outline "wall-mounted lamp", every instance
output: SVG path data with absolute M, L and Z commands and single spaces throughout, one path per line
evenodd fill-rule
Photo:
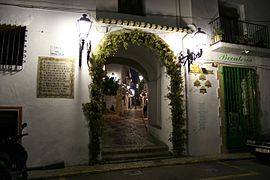
M 87 14 L 83 14 L 81 18 L 76 21 L 78 21 L 79 35 L 80 39 L 79 54 L 79 67 L 81 67 L 82 61 L 82 52 L 84 48 L 85 40 L 88 36 L 93 22 L 87 17 Z M 90 46 L 91 48 L 91 45 Z
M 188 64 L 188 71 L 190 71 L 190 66 L 196 58 L 200 58 L 202 56 L 203 52 L 203 48 L 206 44 L 207 38 L 207 34 L 199 28 L 198 29 L 198 30 L 194 35 L 192 38 L 195 51 L 193 52 L 189 49 L 188 48 L 186 54 L 183 54 L 183 52 L 181 52 L 178 58 L 178 59 L 181 64 L 182 62 L 185 67 L 186 63 Z

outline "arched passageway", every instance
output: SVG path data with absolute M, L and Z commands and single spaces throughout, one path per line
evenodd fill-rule
M 161 101 L 165 99 L 166 91 L 161 96 L 161 83 L 162 75 L 164 77 L 165 73 L 160 71 L 164 70 L 160 62 L 160 57 L 153 51 L 149 49 L 144 46 L 140 46 L 131 44 L 126 51 L 123 47 L 119 48 L 117 52 L 114 57 L 109 57 L 106 63 L 110 63 L 126 65 L 131 67 L 135 69 L 142 74 L 147 84 L 148 90 L 149 100 L 148 115 L 149 124 L 156 127 L 161 128 Z
M 172 149 L 175 155 L 180 155 L 183 151 L 185 143 L 185 135 L 183 127 L 185 123 L 183 116 L 182 89 L 183 87 L 180 69 L 173 53 L 165 42 L 160 38 L 154 34 L 145 32 L 138 30 L 123 30 L 121 31 L 113 32 L 104 38 L 90 60 L 91 64 L 90 71 L 92 78 L 90 103 L 85 104 L 83 108 L 89 122 L 90 130 L 90 143 L 89 147 L 90 153 L 90 161 L 96 160 L 100 151 L 100 137 L 102 133 L 100 124 L 102 120 L 102 107 L 101 105 L 103 100 L 102 87 L 102 79 L 104 75 L 103 67 L 106 62 L 114 59 L 113 57 L 117 57 L 118 60 L 131 59 L 131 61 L 127 61 L 138 68 L 148 80 L 149 93 L 151 96 L 151 105 L 149 105 L 149 120 L 151 127 L 151 131 L 152 135 L 162 140 L 167 144 L 171 143 L 167 140 L 170 139 L 172 143 Z M 164 100 L 166 95 L 168 102 Z M 169 79 L 166 75 L 169 75 Z

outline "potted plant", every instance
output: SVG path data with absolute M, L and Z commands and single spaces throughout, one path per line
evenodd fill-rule
M 214 42 L 218 42 L 222 40 L 223 30 L 220 28 L 215 28 L 214 31 Z
M 105 99 L 104 110 L 106 110 L 108 112 L 116 112 L 117 107 L 118 109 L 117 105 L 116 100 L 117 102 L 117 93 L 120 86 L 118 81 L 111 77 L 105 76 L 107 77 L 104 77 L 102 84 L 103 89 L 102 89 L 104 96 L 105 94 L 104 101 Z
M 249 43 L 251 38 L 249 38 L 248 34 L 243 34 L 245 35 L 240 35 L 236 37 L 236 42 L 240 44 L 245 44 L 245 45 Z
M 103 80 L 102 84 L 103 86 L 103 92 L 105 95 L 114 96 L 117 94 L 117 89 L 118 91 L 120 84 L 119 86 L 119 82 L 114 79 L 114 78 L 106 76 Z

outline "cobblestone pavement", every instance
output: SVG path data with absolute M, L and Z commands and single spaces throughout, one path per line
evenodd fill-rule
M 126 147 L 141 148 L 144 146 L 150 146 L 155 144 L 151 141 L 151 140 L 147 132 L 147 125 L 148 121 L 143 118 L 143 113 L 142 109 L 130 109 L 125 111 L 123 116 L 113 115 L 107 115 L 106 114 L 103 128 L 102 145 L 103 148 L 114 147 L 119 147 L 123 146 Z

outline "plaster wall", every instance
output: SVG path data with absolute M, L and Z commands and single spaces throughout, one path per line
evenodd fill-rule
M 23 139 L 23 143 L 29 154 L 28 166 L 30 167 L 51 164 L 64 161 L 67 165 L 80 164 L 84 164 L 88 162 L 88 131 L 82 110 L 82 103 L 89 101 L 88 84 L 90 80 L 88 73 L 88 69 L 85 63 L 85 55 L 83 58 L 84 62 L 81 69 L 78 66 L 78 35 L 76 27 L 76 21 L 81 15 L 81 13 L 69 13 L 65 12 L 36 9 L 30 9 L 0 5 L 0 23 L 4 24 L 23 25 L 27 26 L 26 61 L 24 64 L 23 70 L 16 73 L 0 72 L 0 80 L 1 84 L 0 89 L 0 105 L 11 105 L 22 106 L 23 110 L 23 122 L 27 122 L 28 126 L 25 130 L 30 135 Z M 62 57 L 75 58 L 74 99 L 50 98 L 36 98 L 38 56 L 50 56 L 50 46 L 57 46 L 61 48 L 64 54 Z
M 151 135 L 152 135 L 164 143 L 168 146 L 171 151 L 172 149 L 172 144 L 169 140 L 172 130 L 172 125 L 170 108 L 169 104 L 170 102 L 168 98 L 166 98 L 166 96 L 168 93 L 169 92 L 168 89 L 170 83 L 170 79 L 169 76 L 166 75 L 166 68 L 162 66 L 161 70 L 160 85 L 161 83 L 160 90 L 160 115 L 161 123 L 159 127 L 151 126 L 150 124 L 149 129 Z
M 100 1 L 97 1 L 96 8 L 97 11 L 106 11 L 117 12 L 118 10 L 118 0 L 104 0 Z
M 90 11 L 94 12 L 96 8 L 96 0 L 56 0 L 58 1 L 52 0 L 45 0 L 47 1 L 39 0 L 33 0 L 29 1 L 25 0 L 8 0 L 10 1 L 4 0 L 0 0 L 0 4 L 8 5 L 12 5 L 20 7 L 36 8 L 45 9 L 50 9 L 67 11 L 72 12 L 86 12 L 86 11 L 90 12 Z
M 257 67 L 258 81 L 259 104 L 258 102 L 260 111 L 259 112 L 259 116 L 261 124 L 261 128 L 262 132 L 263 132 L 270 129 L 270 110 L 269 106 L 270 98 L 270 92 L 269 90 L 270 86 L 269 82 L 270 72 L 270 64 L 269 59 L 266 60 L 268 61 L 267 65 L 263 65 L 258 68 Z
M 28 31 L 27 35 L 26 62 L 22 71 L 13 74 L 0 72 L 0 105 L 14 105 L 23 107 L 23 121 L 29 124 L 26 130 L 30 135 L 23 140 L 23 144 L 29 152 L 28 166 L 39 166 L 64 161 L 68 165 L 88 163 L 88 129 L 81 108 L 81 103 L 89 101 L 88 85 L 90 81 L 84 50 L 83 57 L 83 64 L 81 68 L 78 67 L 78 36 L 76 26 L 76 20 L 80 17 L 81 13 L 47 10 L 0 5 L 0 24 L 26 25 Z M 270 95 L 268 79 L 270 75 L 270 63 L 269 58 L 262 58 L 251 56 L 243 56 L 252 61 L 244 62 L 225 60 L 220 57 L 225 54 L 210 52 L 208 46 L 202 57 L 195 61 L 201 66 L 205 66 L 208 70 L 213 70 L 214 74 L 207 75 L 207 80 L 211 81 L 212 87 L 206 88 L 207 93 L 200 93 L 199 87 L 194 87 L 194 81 L 199 78 L 197 74 L 192 73 L 186 74 L 188 131 L 188 150 L 190 155 L 219 154 L 222 141 L 220 129 L 221 121 L 219 113 L 220 101 L 218 95 L 219 82 L 217 75 L 218 69 L 210 65 L 214 62 L 235 66 L 254 67 L 258 75 L 259 106 L 260 110 L 259 114 L 262 130 L 270 129 L 269 112 Z M 171 144 L 168 140 L 172 130 L 170 116 L 169 101 L 164 97 L 168 92 L 169 79 L 166 75 L 165 68 L 159 66 L 159 58 L 150 50 L 144 47 L 135 47 L 131 45 L 127 52 L 120 48 L 115 56 L 128 60 L 132 59 L 140 65 L 148 82 L 148 87 L 153 100 L 149 108 L 153 115 L 151 120 L 153 126 L 148 126 L 151 133 L 172 148 Z M 36 98 L 38 56 L 50 56 L 50 46 L 60 46 L 64 53 L 62 57 L 75 58 L 75 99 L 45 98 Z M 185 13 L 192 13 L 192 22 L 210 34 L 208 22 L 218 16 L 217 0 L 209 0 L 207 6 L 203 0 L 197 1 L 192 1 L 192 10 Z M 183 34 L 156 32 L 155 33 L 167 42 L 176 55 L 183 49 L 188 47 L 181 45 Z M 94 22 L 90 37 L 93 51 L 103 37 L 103 31 Z M 261 14 L 247 14 L 246 18 L 252 17 L 261 19 L 265 12 Z M 248 2 L 245 8 L 255 7 L 254 3 Z M 167 21 L 158 17 L 155 21 L 161 23 Z M 149 17 L 140 17 L 143 22 Z M 113 27 L 112 30 L 118 30 L 122 27 Z M 180 2 L 190 5 L 188 0 Z M 177 24 L 174 18 L 172 24 Z M 238 55 L 228 54 L 233 57 Z M 245 1 L 236 1 L 242 3 Z
M 117 19 L 124 20 L 145 22 L 170 26 L 177 27 L 186 27 L 186 25 L 191 23 L 191 0 L 170 0 L 164 1 L 148 0 L 144 0 L 145 16 L 139 16 L 126 14 L 118 13 L 118 0 L 109 1 L 111 0 L 105 0 L 106 3 L 102 2 L 97 2 L 96 7 L 97 12 L 96 13 L 96 18 L 104 18 Z
M 172 0 L 162 1 L 150 0 L 146 0 L 145 3 L 146 14 L 166 15 L 173 16 L 186 17 L 191 16 L 191 1 L 189 0 Z
M 206 51 L 205 55 L 201 58 L 197 59 L 195 63 L 200 67 L 203 67 L 209 70 L 213 70 L 214 74 L 207 74 L 205 79 L 210 80 L 212 87 L 207 88 L 206 86 L 207 93 L 200 93 L 200 87 L 195 87 L 194 82 L 198 79 L 204 86 L 205 80 L 199 80 L 200 74 L 192 73 L 187 74 L 187 83 L 188 117 L 188 126 L 189 134 L 188 139 L 189 155 L 195 155 L 216 154 L 221 153 L 222 137 L 224 134 L 220 131 L 221 123 L 221 118 L 219 110 L 220 108 L 223 112 L 224 108 L 220 103 L 220 96 L 223 92 L 218 93 L 220 85 L 219 77 L 217 76 L 218 68 L 211 66 L 213 62 L 224 65 L 254 68 L 257 74 L 257 85 L 258 95 L 259 119 L 261 126 L 261 130 L 264 131 L 270 129 L 269 112 L 269 85 L 267 78 L 270 74 L 270 62 L 268 58 L 262 58 L 253 56 L 229 54 L 230 53 L 217 53 Z M 223 57 L 232 57 L 227 59 Z M 207 146 L 203 146 L 203 144 L 207 144 Z
M 267 76 L 269 77 L 270 70 L 269 69 L 269 58 L 262 58 L 253 56 L 249 56 L 244 54 L 240 55 L 225 53 L 216 53 L 210 51 L 209 47 L 205 47 L 204 54 L 201 58 L 195 60 L 200 65 L 214 70 L 214 75 L 207 75 L 210 79 L 212 86 L 211 88 L 207 88 L 207 93 L 205 94 L 199 93 L 197 88 L 193 84 L 198 75 L 190 73 L 187 76 L 187 85 L 188 93 L 187 91 L 188 110 L 189 150 L 190 155 L 216 154 L 221 152 L 222 136 L 222 132 L 220 130 L 221 121 L 219 111 L 219 107 L 222 109 L 218 95 L 219 82 L 217 78 L 217 69 L 211 66 L 210 62 L 217 62 L 223 64 L 234 66 L 251 67 L 255 68 L 258 76 L 258 83 L 257 81 L 259 95 L 258 100 L 258 105 L 260 110 L 259 115 L 262 131 L 270 128 L 269 124 L 269 110 L 268 106 L 269 100 L 269 83 L 267 83 Z M 218 0 L 210 0 L 206 2 L 202 0 L 192 0 L 192 21 L 197 27 L 201 27 L 208 35 L 208 40 L 210 43 L 210 27 L 208 23 L 218 17 L 219 17 Z M 264 24 L 269 26 L 269 22 L 264 20 L 269 18 L 269 14 L 266 8 L 268 3 L 266 0 L 259 3 L 253 1 L 235 0 L 230 1 L 226 1 L 226 4 L 234 5 L 244 12 L 241 13 L 245 20 L 253 22 L 257 24 Z M 235 61 L 225 60 L 220 57 L 225 55 L 231 56 L 237 58 L 246 59 L 249 61 Z M 184 41 L 185 49 L 189 44 Z M 207 143 L 207 147 L 202 145 Z
M 81 107 L 82 103 L 89 101 L 88 85 L 91 81 L 86 63 L 86 50 L 83 51 L 83 61 L 81 69 L 78 66 L 78 50 L 79 41 L 76 23 L 77 19 L 81 16 L 81 13 L 70 13 L 62 11 L 26 8 L 12 6 L 0 5 L 0 24 L 24 25 L 27 27 L 26 62 L 22 71 L 15 73 L 1 72 L 0 77 L 1 84 L 0 89 L 0 106 L 14 105 L 23 107 L 23 122 L 27 122 L 29 125 L 27 129 L 29 136 L 24 139 L 23 143 L 29 154 L 28 167 L 42 166 L 56 163 L 64 161 L 66 165 L 85 164 L 88 162 L 88 130 Z M 74 81 L 75 85 L 74 89 L 75 95 L 74 99 L 48 98 L 36 98 L 38 56 L 50 56 L 50 50 L 51 46 L 57 46 L 62 50 L 63 55 L 57 57 L 75 58 L 75 74 Z M 143 68 L 147 78 L 149 88 L 154 96 L 151 103 L 150 110 L 152 114 L 152 124 L 162 128 L 156 133 L 158 137 L 166 143 L 167 142 L 171 126 L 169 117 L 169 111 L 168 102 L 162 102 L 167 90 L 162 89 L 164 84 L 169 83 L 163 78 L 164 70 L 160 71 L 160 61 L 158 56 L 151 50 L 143 47 L 135 47 L 131 45 L 131 51 L 125 51 L 120 48 L 116 56 L 136 60 Z M 104 35 L 96 23 L 94 23 L 89 37 L 92 43 L 92 49 L 95 50 L 97 45 L 102 39 Z M 158 34 L 169 43 L 172 49 L 177 49 L 173 43 L 173 35 Z M 166 121 L 163 122 L 163 117 Z
M 218 86 L 217 73 L 217 69 L 210 66 L 210 64 L 204 64 L 204 68 L 209 70 L 213 70 L 214 74 L 209 74 L 205 75 L 205 80 L 200 79 L 200 73 L 189 73 L 186 75 L 187 79 L 187 90 L 188 112 L 188 141 L 189 139 L 188 150 L 190 155 L 218 154 L 220 151 L 219 149 L 221 141 L 220 132 L 219 133 L 220 125 L 220 120 L 218 114 L 219 103 L 217 94 Z M 208 80 L 211 83 L 212 87 L 206 87 L 204 83 Z M 198 80 L 200 82 L 200 86 L 194 86 L 194 82 Z M 206 88 L 206 93 L 199 92 L 202 87 Z M 201 64 L 197 64 L 197 65 L 201 67 Z
M 147 15 L 151 14 L 162 15 L 174 16 L 179 16 L 179 14 L 183 16 L 186 16 L 191 11 L 189 11 L 191 7 L 190 0 L 170 0 L 164 1 L 150 0 L 146 0 L 142 2 L 144 2 L 144 5 L 145 11 Z M 117 12 L 118 10 L 118 0 L 104 0 L 102 1 L 97 1 L 96 3 L 96 7 L 97 11 L 106 11 Z
M 191 0 L 192 2 L 192 23 L 197 27 L 199 27 L 208 34 L 208 35 L 209 44 L 211 39 L 210 40 L 211 33 L 209 23 L 211 21 L 218 17 L 219 17 L 218 4 L 218 0 L 206 0 L 208 1 L 200 0 Z
M 256 71 L 257 75 L 257 79 L 256 83 L 257 85 L 258 99 L 258 104 L 259 112 L 258 116 L 260 123 L 262 132 L 270 128 L 269 114 L 270 114 L 269 104 L 270 100 L 269 93 L 269 87 L 270 87 L 268 79 L 269 79 L 270 71 L 270 58 L 266 57 L 260 57 L 244 55 L 238 55 L 226 53 L 215 53 L 213 52 L 208 54 L 206 61 L 208 60 L 212 60 L 219 63 L 228 65 L 233 66 L 247 67 L 254 68 Z M 225 54 L 227 58 L 228 57 L 233 57 L 232 59 L 228 58 L 224 60 Z M 239 58 L 240 56 L 240 60 L 239 62 Z

